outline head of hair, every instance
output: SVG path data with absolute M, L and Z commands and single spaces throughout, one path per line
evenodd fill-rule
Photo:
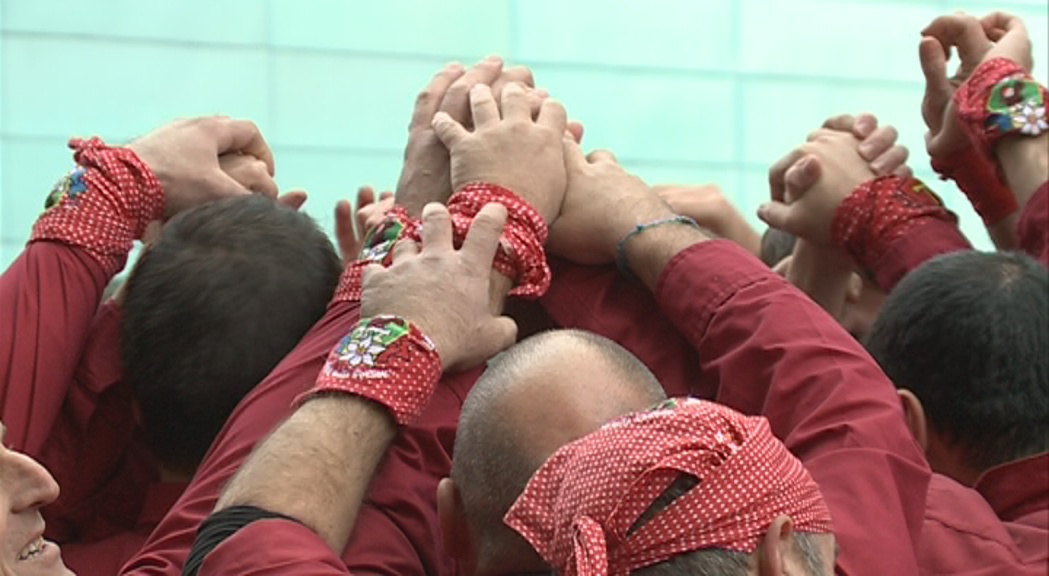
M 161 463 L 180 471 L 194 471 L 237 403 L 274 368 L 324 312 L 343 268 L 329 239 L 307 215 L 284 207 L 263 196 L 253 195 L 217 201 L 181 213 L 166 224 L 158 242 L 144 253 L 128 279 L 122 331 L 122 355 L 126 379 L 134 392 L 151 449 Z
M 639 576 L 742 576 L 746 574 L 751 555 L 742 552 L 716 548 L 707 548 L 678 555 L 669 560 L 633 571 L 632 574 Z M 643 514 L 627 533 L 632 533 L 639 529 L 699 483 L 698 479 L 692 475 L 684 474 L 679 476 Z M 823 573 L 824 560 L 818 545 L 810 533 L 796 532 L 794 536 L 794 550 L 803 563 L 806 576 L 818 576 Z
M 1049 449 L 1049 434 L 1045 425 L 1049 418 L 1049 292 L 1048 270 L 1024 254 L 966 251 L 937 257 L 907 275 L 889 295 L 867 338 L 865 346 L 896 386 L 910 390 L 921 402 L 931 428 L 961 449 L 969 466 L 979 471 Z
M 793 253 L 794 246 L 796 242 L 796 237 L 786 232 L 770 227 L 764 233 L 761 239 L 760 254 L 761 259 L 769 268 L 773 267 L 785 258 Z
M 595 371 L 594 362 L 601 362 L 614 377 L 602 390 L 602 396 L 592 398 L 593 403 L 607 403 L 604 408 L 612 417 L 645 408 L 665 398 L 662 388 L 654 376 L 640 360 L 611 340 L 591 333 L 577 330 L 555 330 L 538 334 L 522 341 L 493 360 L 464 401 L 455 442 L 451 478 L 458 487 L 467 521 L 478 538 L 479 555 L 488 558 L 506 558 L 513 554 L 506 546 L 508 538 L 516 534 L 502 523 L 502 518 L 525 488 L 532 475 L 543 463 L 548 455 L 537 455 L 527 444 L 526 435 L 518 431 L 507 416 L 507 408 L 498 406 L 503 395 L 516 384 L 527 382 L 528 374 L 545 362 L 564 360 L 558 351 L 573 350 L 569 353 L 590 371 Z

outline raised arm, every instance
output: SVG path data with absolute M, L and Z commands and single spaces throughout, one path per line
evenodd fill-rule
M 570 258 L 586 246 L 586 253 L 610 261 L 618 255 L 629 271 L 653 292 L 664 314 L 691 342 L 701 362 L 701 378 L 717 390 L 717 400 L 745 413 L 766 415 L 776 435 L 807 464 L 830 506 L 842 550 L 838 567 L 846 573 L 918 573 L 913 550 L 919 537 L 928 471 L 920 450 L 908 433 L 893 387 L 858 344 L 813 303 L 740 248 L 727 241 L 711 240 L 693 225 L 673 219 L 673 213 L 645 186 L 611 188 L 599 197 L 566 198 L 561 218 L 555 223 L 552 239 L 565 239 L 566 244 L 552 242 L 549 249 Z M 880 506 L 857 507 L 857 493 L 879 500 Z M 869 526 L 879 526 L 873 546 Z
M 253 123 L 213 117 L 174 122 L 124 147 L 108 147 L 99 139 L 70 141 L 76 164 L 72 171 L 57 184 L 47 202 L 47 209 L 36 222 L 26 249 L 0 278 L 0 315 L 8 319 L 0 336 L 0 372 L 6 374 L 0 384 L 0 416 L 9 428 L 8 441 L 18 449 L 37 456 L 57 416 L 72 380 L 90 323 L 99 303 L 104 286 L 124 265 L 134 240 L 139 239 L 150 221 L 168 217 L 185 208 L 225 195 L 251 193 L 221 172 L 217 157 L 224 152 L 241 152 L 265 158 L 272 173 L 272 157 Z

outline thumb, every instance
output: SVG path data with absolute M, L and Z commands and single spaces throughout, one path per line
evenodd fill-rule
M 572 137 L 567 136 L 563 138 L 564 154 L 566 168 L 570 170 L 575 170 L 584 168 L 588 163 L 579 143 Z
M 441 111 L 436 114 L 432 121 L 432 127 L 436 135 L 446 147 L 450 149 L 468 134 L 465 128 L 458 122 L 451 117 L 448 113 Z
M 757 212 L 757 217 L 772 228 L 797 235 L 792 228 L 792 219 L 794 207 L 775 201 L 760 205 Z
M 822 165 L 818 157 L 810 154 L 789 168 L 784 178 L 785 186 L 785 193 L 784 198 L 786 202 L 793 203 L 800 199 L 819 179 L 822 173 Z
M 489 334 L 487 339 L 495 348 L 490 355 L 490 357 L 512 346 L 516 343 L 518 329 L 514 320 L 507 316 L 500 316 L 492 319 L 489 323 Z

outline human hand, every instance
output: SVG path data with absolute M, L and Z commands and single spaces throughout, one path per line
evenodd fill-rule
M 565 109 L 555 100 L 545 99 L 536 118 L 531 113 L 528 95 L 519 84 L 510 84 L 504 90 L 498 106 L 489 86 L 478 84 L 470 92 L 474 129 L 472 133 L 445 112 L 439 112 L 434 119 L 434 131 L 450 151 L 452 187 L 457 190 L 469 182 L 486 182 L 509 189 L 531 205 L 548 224 L 557 216 L 564 195 L 566 179 L 561 140 L 566 131 Z
M 922 106 L 922 115 L 929 129 L 926 135 L 927 152 L 934 158 L 946 158 L 971 144 L 959 123 L 951 98 L 958 87 L 968 79 L 981 63 L 996 58 L 1006 58 L 1022 66 L 1030 73 L 1033 66 L 1030 41 L 1022 19 L 998 11 L 979 20 L 972 16 L 961 13 L 939 17 L 921 32 L 923 36 L 919 46 L 919 54 L 926 85 Z M 957 49 L 961 63 L 955 75 L 949 78 L 946 74 L 946 64 L 953 47 Z
M 871 114 L 864 113 L 854 117 L 848 114 L 835 116 L 826 120 L 821 128 L 850 133 L 860 140 L 859 150 L 861 157 L 869 163 L 873 172 L 879 176 L 891 174 L 907 177 L 912 176 L 912 171 L 906 164 L 910 151 L 904 146 L 896 144 L 899 136 L 897 131 L 892 125 L 880 126 L 877 118 Z M 809 136 L 814 137 L 821 132 L 817 131 Z
M 356 261 L 360 255 L 363 247 L 363 243 L 369 231 L 380 223 L 394 206 L 394 193 L 389 191 L 383 192 L 376 203 L 374 191 L 370 186 L 363 186 L 358 189 L 355 215 L 349 201 L 343 200 L 336 203 L 334 215 L 336 240 L 343 262 L 348 265 Z
M 252 182 L 262 193 L 275 197 L 277 189 L 272 180 L 274 169 L 273 155 L 255 124 L 249 121 L 213 116 L 174 121 L 132 142 L 128 146 L 153 173 L 161 184 L 165 198 L 165 218 L 191 207 L 224 197 L 251 194 L 250 190 L 222 170 L 219 159 L 223 155 L 236 153 L 256 159 L 264 164 L 269 181 L 254 174 Z
M 560 215 L 551 227 L 548 242 L 548 252 L 580 264 L 589 265 L 605 264 L 615 261 L 618 244 L 636 225 L 674 216 L 674 211 L 641 179 L 627 172 L 619 165 L 611 152 L 599 149 L 584 157 L 580 145 L 566 137 L 563 141 L 568 185 Z
M 756 256 L 760 254 L 761 239 L 757 233 L 746 221 L 742 215 L 725 197 L 719 187 L 712 185 L 688 187 L 663 185 L 653 187 L 653 191 L 670 206 L 675 213 L 692 218 L 702 227 L 721 237 L 734 241 Z
M 394 248 L 393 263 L 388 269 L 375 264 L 365 269 L 363 275 L 361 310 L 362 318 L 391 313 L 414 324 L 433 341 L 445 370 L 465 369 L 480 364 L 515 343 L 517 326 L 509 317 L 493 315 L 489 307 L 489 289 L 491 268 L 506 220 L 506 208 L 497 204 L 486 205 L 476 216 L 460 250 L 454 249 L 451 216 L 444 205 L 431 203 L 424 208 L 422 218 L 422 247 L 411 241 L 400 241 Z
M 876 176 L 859 152 L 859 142 L 850 134 L 824 129 L 807 143 L 788 155 L 789 166 L 782 178 L 783 186 L 781 195 L 773 187 L 773 201 L 762 205 L 757 215 L 770 226 L 823 246 L 831 245 L 831 224 L 838 206 L 862 183 Z M 784 160 L 773 166 L 776 171 Z
M 502 59 L 491 55 L 466 71 L 459 63 L 451 63 L 441 70 L 417 97 L 409 129 L 409 138 L 405 148 L 404 163 L 396 190 L 397 203 L 403 206 L 411 217 L 418 217 L 427 202 L 446 202 L 453 191 L 450 180 L 448 150 L 433 131 L 432 122 L 437 111 L 444 111 L 465 127 L 472 128 L 473 124 L 470 108 L 470 89 L 479 84 L 490 85 L 494 96 L 498 102 L 504 87 L 512 83 L 519 83 L 527 87 L 533 115 L 538 112 L 546 92 L 532 91 L 534 81 L 531 70 L 524 67 L 504 68 Z

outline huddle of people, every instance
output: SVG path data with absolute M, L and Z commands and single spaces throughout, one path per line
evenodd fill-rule
M 714 187 L 650 186 L 621 167 L 610 150 L 583 151 L 583 128 L 521 68 L 506 67 L 498 57 L 441 68 L 415 100 L 401 177 L 393 194 L 360 189 L 355 214 L 344 201 L 335 208 L 336 246 L 300 208 L 306 194 L 277 190 L 273 155 L 254 123 L 219 116 L 176 121 L 124 146 L 72 139 L 75 166 L 52 190 L 24 251 L 0 278 L 1 574 L 532 574 L 603 575 L 1045 574 L 1049 563 L 1049 136 L 1045 88 L 1031 78 L 1031 44 L 1022 20 L 1000 12 L 979 19 L 959 13 L 937 18 L 921 33 L 920 62 L 928 85 L 922 107 L 933 168 L 960 187 L 982 218 L 999 252 L 975 252 L 938 196 L 912 176 L 895 130 L 868 114 L 833 116 L 769 169 L 770 198 L 757 214 L 770 228 L 760 237 Z M 137 240 L 145 247 L 123 286 L 106 294 Z M 946 76 L 952 50 L 962 59 L 957 75 Z

